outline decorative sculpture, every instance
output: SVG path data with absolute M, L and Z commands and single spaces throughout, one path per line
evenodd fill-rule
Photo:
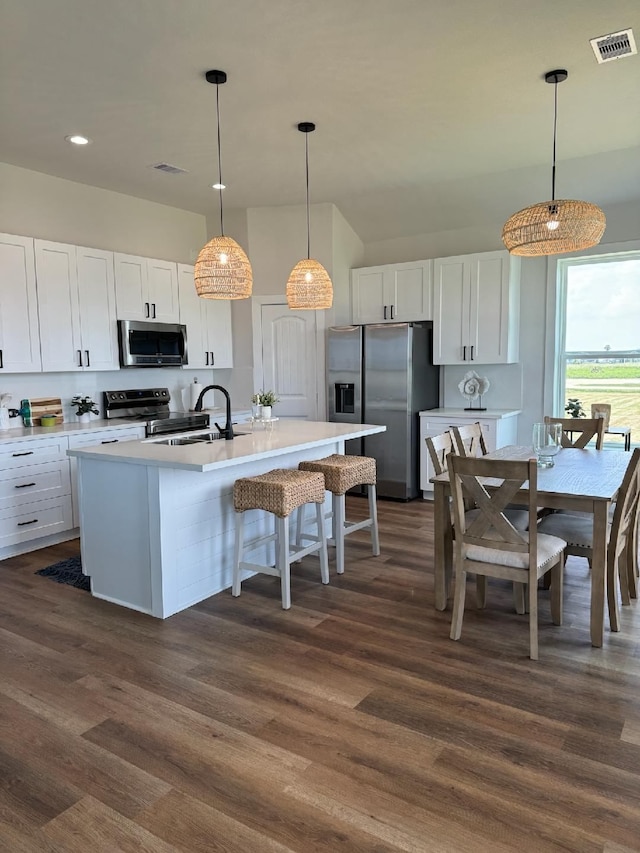
M 479 406 L 470 405 L 464 408 L 465 411 L 486 411 L 486 407 L 482 407 L 482 396 L 489 390 L 490 384 L 489 380 L 485 377 L 479 376 L 476 371 L 468 371 L 458 385 L 460 392 L 467 401 L 471 404 L 474 400 L 479 399 Z

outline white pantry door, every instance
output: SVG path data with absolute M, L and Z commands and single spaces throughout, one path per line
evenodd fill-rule
M 280 417 L 303 418 L 310 420 L 318 420 L 317 329 L 316 311 L 293 311 L 285 304 L 262 304 L 261 309 L 262 353 L 262 377 L 261 388 L 265 390 L 273 389 L 280 401 L 274 407 L 273 416 Z

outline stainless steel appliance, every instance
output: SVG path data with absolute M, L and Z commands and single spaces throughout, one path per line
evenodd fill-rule
M 128 320 L 118 320 L 118 335 L 120 362 L 122 368 L 145 367 L 180 366 L 188 364 L 187 339 L 186 325 Z
M 146 436 L 182 432 L 209 427 L 209 415 L 205 413 L 183 412 L 173 412 L 169 411 L 170 395 L 168 388 L 152 388 L 148 389 L 128 389 L 117 391 L 107 391 L 103 394 L 105 418 L 127 418 L 133 421 L 142 421 L 146 423 Z
M 439 367 L 432 364 L 432 323 L 390 323 L 362 326 L 333 327 L 328 330 L 327 347 L 327 364 L 329 420 L 334 422 L 384 424 L 387 432 L 347 442 L 345 452 L 375 457 L 377 464 L 377 492 L 379 496 L 407 500 L 419 496 L 419 411 L 439 406 Z

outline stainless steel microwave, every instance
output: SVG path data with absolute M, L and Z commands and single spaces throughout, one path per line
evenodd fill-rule
M 122 368 L 177 366 L 188 364 L 186 325 L 129 320 L 118 320 L 118 333 L 120 364 Z

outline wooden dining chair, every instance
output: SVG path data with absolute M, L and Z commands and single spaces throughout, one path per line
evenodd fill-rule
M 589 442 L 595 437 L 596 441 L 596 449 L 601 450 L 603 446 L 605 425 L 603 418 L 580 419 L 578 418 L 559 418 L 544 416 L 544 423 L 559 423 L 562 427 L 562 435 L 561 439 L 562 447 L 571 447 L 580 449 L 584 449 Z
M 636 534 L 640 496 L 640 448 L 636 448 L 633 452 L 620 487 L 608 531 L 608 539 L 606 564 L 607 598 L 611 631 L 619 631 L 619 616 L 617 604 L 618 584 L 620 587 L 623 604 L 630 604 L 631 593 L 635 588 L 635 575 L 637 563 L 632 549 L 637 548 Z M 593 554 L 593 516 L 580 515 L 563 512 L 550 515 L 543 519 L 538 526 L 538 532 L 560 537 L 567 542 L 566 553 L 591 559 Z
M 487 454 L 487 448 L 481 425 L 478 421 L 464 426 L 453 426 L 451 430 L 453 435 L 453 439 L 457 453 L 462 456 L 483 456 Z
M 441 475 L 447 471 L 447 457 L 453 450 L 453 438 L 450 430 L 435 436 L 427 436 L 425 441 L 434 472 L 435 476 Z
M 538 660 L 538 579 L 551 570 L 551 610 L 553 623 L 560 625 L 562 621 L 562 596 L 565 541 L 555 536 L 539 534 L 537 524 L 537 466 L 535 458 L 526 461 L 502 460 L 467 457 L 451 454 L 449 460 L 454 513 L 454 556 L 455 582 L 454 603 L 450 637 L 454 640 L 460 639 L 464 614 L 467 573 L 510 580 L 515 584 L 528 585 L 530 659 Z M 516 530 L 505 515 L 505 508 L 528 480 L 528 495 L 529 531 Z M 478 510 L 477 516 L 470 523 L 464 511 L 465 498 L 473 500 Z M 494 480 L 491 490 L 487 489 L 486 478 Z

